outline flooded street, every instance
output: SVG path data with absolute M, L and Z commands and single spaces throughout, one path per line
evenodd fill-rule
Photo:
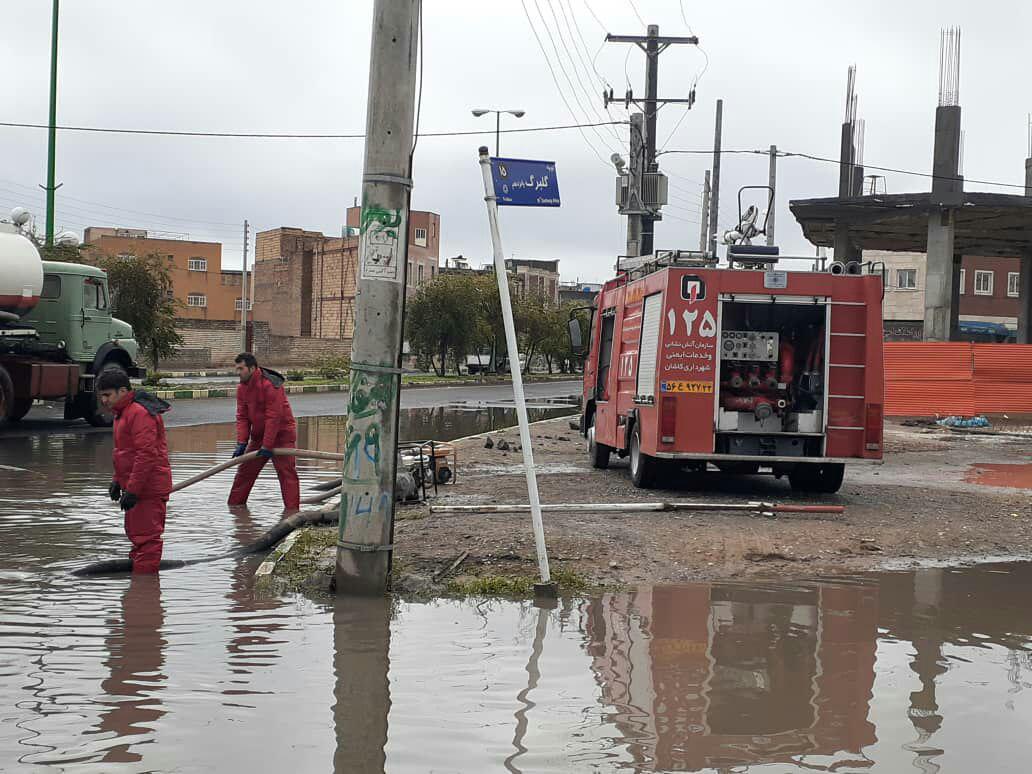
M 150 577 L 77 579 L 66 572 L 84 563 L 127 553 L 120 512 L 107 498 L 111 440 L 108 434 L 51 433 L 0 438 L 0 463 L 37 473 L 0 473 L 0 770 L 146 771 L 529 772 L 655 771 L 1024 772 L 1032 749 L 1032 622 L 1028 601 L 1032 564 L 1018 564 L 877 574 L 818 582 L 741 584 L 720 582 L 633 588 L 538 608 L 530 602 L 441 600 L 427 603 L 255 596 L 251 577 L 259 558 L 220 561 Z M 249 510 L 231 514 L 224 504 L 231 476 L 219 475 L 172 497 L 165 536 L 165 558 L 193 559 L 250 542 L 278 519 L 280 504 L 275 478 L 269 470 L 259 479 Z M 403 439 L 455 437 L 511 425 L 511 409 L 403 411 Z M 228 457 L 234 444 L 231 425 L 207 425 L 168 431 L 174 478 L 180 480 Z M 299 420 L 299 447 L 339 449 L 343 420 L 326 417 Z M 337 475 L 332 465 L 300 461 L 302 488 Z

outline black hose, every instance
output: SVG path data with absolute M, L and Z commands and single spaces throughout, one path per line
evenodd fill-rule
M 227 558 L 248 556 L 268 550 L 292 532 L 302 526 L 337 523 L 340 510 L 335 507 L 331 509 L 299 512 L 282 520 L 268 530 L 256 540 L 249 544 L 215 556 L 186 560 L 164 559 L 159 564 L 159 570 L 176 569 L 192 565 L 216 561 Z M 122 558 L 96 562 L 72 571 L 72 575 L 81 577 L 130 573 L 132 569 L 132 559 Z
M 329 491 L 338 487 L 342 486 L 343 480 L 342 476 L 329 481 L 318 484 L 310 488 L 316 491 Z

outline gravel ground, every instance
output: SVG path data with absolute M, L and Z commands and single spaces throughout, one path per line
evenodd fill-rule
M 626 460 L 615 459 L 607 471 L 591 469 L 582 438 L 562 419 L 538 423 L 532 427 L 542 502 L 610 503 L 673 500 L 839 504 L 847 508 L 842 515 L 785 514 L 774 518 L 743 512 L 544 513 L 547 540 L 552 566 L 594 584 L 631 584 L 761 576 L 813 576 L 937 562 L 957 563 L 1003 557 L 1032 557 L 1032 437 L 955 432 L 939 428 L 887 426 L 885 464 L 848 467 L 845 483 L 837 495 L 796 495 L 786 481 L 767 475 L 682 474 L 672 488 L 645 491 L 631 485 Z M 425 505 L 398 508 L 395 559 L 402 576 L 427 577 L 467 550 L 470 554 L 454 575 L 458 577 L 534 575 L 536 562 L 529 514 L 431 514 Z M 514 430 L 491 435 L 495 448 L 486 449 L 484 436 L 458 442 L 459 464 L 456 483 L 442 488 L 435 504 L 526 503 L 526 485 L 520 451 L 499 451 L 499 439 L 515 447 L 519 436 Z M 984 474 L 1004 470 L 1009 487 L 978 484 Z

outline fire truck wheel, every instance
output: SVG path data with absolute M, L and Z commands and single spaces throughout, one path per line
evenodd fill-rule
M 83 416 L 91 426 L 101 428 L 110 428 L 113 424 L 113 416 L 99 404 L 96 392 L 82 393 L 83 405 Z M 117 363 L 106 362 L 101 368 L 98 376 L 104 372 L 116 370 L 125 373 L 125 369 Z
M 659 464 L 657 460 L 642 452 L 641 447 L 640 431 L 637 423 L 632 430 L 630 445 L 630 468 L 632 483 L 638 488 L 653 488 Z
M 608 469 L 612 448 L 604 444 L 597 443 L 595 437 L 595 418 L 593 414 L 589 422 L 587 434 L 588 448 L 589 457 L 593 468 L 600 469 Z
M 829 494 L 837 492 L 842 485 L 845 468 L 844 464 L 809 464 L 797 466 L 788 476 L 793 491 Z

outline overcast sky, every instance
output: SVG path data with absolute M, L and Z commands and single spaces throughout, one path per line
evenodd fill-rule
M 673 104 L 659 113 L 659 145 L 668 149 L 711 149 L 715 99 L 724 99 L 724 148 L 768 148 L 837 157 L 847 66 L 857 64 L 860 117 L 865 118 L 867 164 L 928 171 L 937 87 L 939 28 L 950 24 L 963 27 L 961 99 L 965 112 L 965 177 L 1021 185 L 1027 145 L 1026 115 L 1032 108 L 1027 34 L 1032 27 L 1032 3 L 877 0 L 853 6 L 824 2 L 704 3 L 670 0 L 427 0 L 425 7 L 425 68 L 421 126 L 428 131 L 485 129 L 484 137 L 423 138 L 417 149 L 413 206 L 442 214 L 442 258 L 461 254 L 476 264 L 490 259 L 490 243 L 476 149 L 493 141 L 493 117 L 472 118 L 471 107 L 523 108 L 524 119 L 505 118 L 506 127 L 531 127 L 628 118 L 623 108 L 601 109 L 603 78 L 621 95 L 629 83 L 642 95 L 644 55 L 623 45 L 602 44 L 604 33 L 643 34 L 643 22 L 660 24 L 660 34 L 697 34 L 710 63 L 692 46 L 672 46 L 660 59 L 660 96 L 683 97 L 698 77 L 697 104 L 689 113 Z M 172 130 L 360 133 L 364 131 L 372 1 L 296 0 L 290 4 L 236 0 L 66 0 L 61 9 L 58 124 Z M 360 192 L 363 141 L 186 138 L 58 132 L 58 228 L 113 225 L 179 233 L 223 242 L 227 265 L 239 265 L 243 218 L 261 229 L 285 225 L 338 233 L 347 207 Z M 626 227 L 614 208 L 612 151 L 626 152 L 626 125 L 606 129 L 502 135 L 502 155 L 556 160 L 563 204 L 561 208 L 504 211 L 503 239 L 507 255 L 560 259 L 563 279 L 604 280 L 623 247 Z M 4 3 L 0 40 L 0 121 L 46 123 L 49 70 L 50 2 Z M 43 222 L 46 131 L 0 127 L 0 210 L 24 204 Z M 661 158 L 674 198 L 657 230 L 657 248 L 697 248 L 701 184 L 710 156 L 670 154 Z M 778 168 L 777 239 L 784 254 L 813 255 L 787 209 L 788 199 L 835 195 L 838 167 L 800 159 L 782 159 Z M 738 187 L 767 182 L 765 156 L 725 155 L 721 188 L 720 231 L 735 225 Z M 889 193 L 929 189 L 927 179 L 888 174 Z M 1021 191 L 970 184 L 968 190 Z

